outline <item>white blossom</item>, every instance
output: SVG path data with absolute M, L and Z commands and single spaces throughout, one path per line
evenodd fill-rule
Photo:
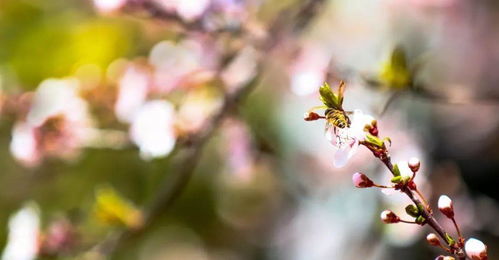
M 176 142 L 176 135 L 174 129 L 174 108 L 172 104 L 166 101 L 160 100 L 155 100 L 153 101 L 149 101 L 140 108 L 133 119 L 130 130 L 131 139 L 139 147 L 141 156 L 145 159 L 150 159 L 165 156 L 171 152 Z

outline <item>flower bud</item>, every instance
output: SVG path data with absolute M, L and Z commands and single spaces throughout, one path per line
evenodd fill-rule
M 381 219 L 384 223 L 388 224 L 397 223 L 401 220 L 400 219 L 396 214 L 389 210 L 384 210 L 381 214 Z
M 473 260 L 486 260 L 488 259 L 487 252 L 487 248 L 485 244 L 479 240 L 474 238 L 470 238 L 465 244 L 465 250 L 468 257 Z
M 308 112 L 304 114 L 304 120 L 307 121 L 314 121 L 320 118 L 320 115 L 314 112 Z
M 357 172 L 358 173 L 353 174 L 352 179 L 354 185 L 358 188 L 365 188 L 372 187 L 374 184 L 365 174 Z
M 433 246 L 438 246 L 440 245 L 440 241 L 436 234 L 432 233 L 431 233 L 427 235 L 426 239 L 429 244 Z
M 455 258 L 450 256 L 445 256 L 441 255 L 436 258 L 434 259 L 437 260 L 455 260 Z
M 441 212 L 446 216 L 449 218 L 453 218 L 454 216 L 453 204 L 451 199 L 447 196 L 445 195 L 441 195 L 438 201 L 438 207 Z
M 408 163 L 408 165 L 412 172 L 417 172 L 420 168 L 420 160 L 418 158 L 414 157 L 410 158 L 410 159 Z

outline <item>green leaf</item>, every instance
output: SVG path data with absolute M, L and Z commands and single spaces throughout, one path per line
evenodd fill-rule
M 390 138 L 388 137 L 386 137 L 381 140 L 384 142 L 388 142 L 391 147 L 392 142 Z
M 384 147 L 384 144 L 382 140 L 375 136 L 368 133 L 366 133 L 366 141 L 369 143 L 381 148 Z
M 401 175 L 400 170 L 397 164 L 394 164 L 393 167 L 393 173 L 395 176 L 399 176 Z
M 407 62 L 406 54 L 404 50 L 401 46 L 396 46 L 392 51 L 390 57 L 382 66 L 379 77 L 382 82 L 388 87 L 392 89 L 402 89 L 410 87 L 412 79 L 411 80 L 412 76 L 409 68 Z
M 420 216 L 420 212 L 418 208 L 414 205 L 410 204 L 412 205 L 405 206 L 407 207 L 405 209 L 407 214 L 411 216 L 416 218 Z
M 445 233 L 445 239 L 447 243 L 447 244 L 451 246 L 455 244 L 457 242 L 447 233 Z
M 402 179 L 402 177 L 400 176 L 396 176 L 392 178 L 391 181 L 393 183 L 400 183 Z
M 425 218 L 422 216 L 418 216 L 415 221 L 417 224 L 421 224 L 421 225 L 425 223 L 426 222 L 426 218 Z

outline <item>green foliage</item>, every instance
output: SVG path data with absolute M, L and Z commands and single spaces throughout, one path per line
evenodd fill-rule
M 400 170 L 397 164 L 394 164 L 393 167 L 393 173 L 395 176 L 399 176 L 401 175 Z
M 104 18 L 87 17 L 71 9 L 51 10 L 47 13 L 39 5 L 31 5 L 23 1 L 8 1 L 0 10 L 0 40 L 0 67 L 7 68 L 13 78 L 19 81 L 24 87 L 33 88 L 45 78 L 70 76 L 79 66 L 87 64 L 95 64 L 103 69 L 116 58 L 126 56 L 134 51 L 133 41 L 138 32 L 137 27 L 131 23 L 124 20 Z
M 383 84 L 391 89 L 402 89 L 411 87 L 412 78 L 411 71 L 408 65 L 407 59 L 405 51 L 401 46 L 398 46 L 393 49 L 389 58 L 386 62 L 383 63 L 380 71 L 379 78 Z

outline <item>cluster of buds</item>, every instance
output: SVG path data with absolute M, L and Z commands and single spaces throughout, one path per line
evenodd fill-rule
M 391 139 L 388 137 L 381 138 L 379 135 L 378 125 L 376 120 L 372 120 L 369 124 L 365 125 L 364 129 L 365 135 L 365 139 L 360 143 L 370 150 L 376 158 L 378 158 L 385 161 L 388 157 L 388 152 L 387 148 L 386 143 L 391 144 Z

